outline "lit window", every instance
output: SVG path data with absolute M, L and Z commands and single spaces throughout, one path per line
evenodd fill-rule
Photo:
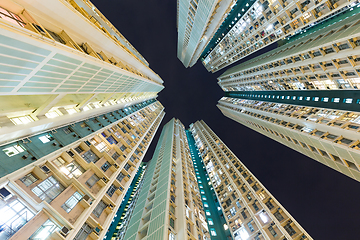
M 39 229 L 37 229 L 37 231 L 28 239 L 30 240 L 45 239 L 49 236 L 54 232 L 59 230 L 59 226 L 58 228 L 52 221 L 48 219 L 45 223 L 41 225 Z
M 244 240 L 249 238 L 250 235 L 249 234 L 245 228 L 243 227 L 242 227 L 239 232 L 240 234 L 240 239 L 244 239 Z
M 95 102 L 97 103 L 93 103 L 93 104 L 95 107 L 96 108 L 101 108 L 102 106 L 101 107 L 100 102 Z
M 65 108 L 65 109 L 69 114 L 73 114 L 78 112 L 74 109 L 76 108 L 70 107 L 72 108 Z
M 214 228 L 210 228 L 211 237 L 212 236 L 217 236 L 217 234 Z
M 35 187 L 31 189 L 32 192 L 42 200 L 47 202 L 49 203 L 54 199 L 65 189 L 64 186 L 61 185 L 59 181 L 52 176 L 49 177 L 40 183 Z
M 340 99 L 341 98 L 333 98 L 333 102 L 339 103 Z
M 39 138 L 42 143 L 46 143 L 51 141 L 52 140 L 53 140 L 52 136 L 51 136 L 48 134 L 45 135 L 40 137 Z
M 345 100 L 344 98 L 344 103 L 351 104 L 353 100 L 352 98 L 346 98 Z
M 329 98 L 327 97 L 323 98 L 324 103 L 325 102 L 328 102 Z
M 10 119 L 15 125 L 24 124 L 25 124 L 35 121 L 29 116 L 22 116 L 24 117 L 20 117 L 10 118 Z
M 206 215 L 208 216 L 212 215 L 211 214 L 209 210 L 206 210 Z
M 209 206 L 205 201 L 204 203 L 204 207 L 209 207 Z
M 54 118 L 59 116 L 62 114 L 60 114 L 55 110 L 51 111 L 50 111 L 45 114 L 46 117 L 49 118 Z
M 34 214 L 14 196 L 13 195 L 9 195 L 9 201 L 3 201 L 1 206 L 0 209 L 1 218 L 0 219 L 1 233 L 6 233 L 6 235 L 1 234 L 1 237 L 5 237 L 5 239 L 9 239 L 7 237 L 11 238 L 10 237 L 17 232 L 13 230 L 15 230 L 18 230 L 27 223 L 30 219 L 34 217 Z M 15 226 L 17 227 L 14 229 L 14 225 Z
M 17 144 L 18 145 L 14 145 L 10 147 L 3 149 L 3 153 L 4 151 L 7 155 L 7 156 L 11 157 L 18 154 L 22 152 L 24 152 L 24 150 L 21 146 Z
M 24 27 L 25 23 L 18 15 L 13 13 L 13 12 L 8 11 L 5 9 L 0 7 L 0 18 L 12 23 L 19 25 L 22 27 Z
M 226 230 L 228 229 L 228 225 L 226 224 L 223 225 L 225 231 Z
M 318 101 L 319 99 L 319 97 L 315 97 L 314 96 L 313 101 Z
M 306 100 L 309 101 L 310 101 L 310 97 L 306 97 Z
M 82 198 L 83 196 L 79 192 L 75 192 L 61 207 L 68 213 L 71 211 Z
M 83 110 L 83 111 L 87 111 L 93 109 L 88 105 L 84 107 Z
M 75 160 L 70 163 L 66 166 L 62 166 L 65 164 L 65 161 L 60 157 L 53 161 L 59 168 L 60 166 L 60 171 L 64 173 L 67 177 L 71 178 L 73 177 L 77 178 L 82 175 L 85 171 L 80 165 L 80 164 L 75 161 Z M 61 162 L 64 161 L 63 163 Z
M 25 184 L 26 188 L 27 187 L 34 183 L 39 179 L 36 177 L 31 173 L 28 174 L 20 179 L 21 182 Z
M 208 224 L 210 225 L 214 225 L 213 220 L 210 218 L 208 218 Z
M 263 222 L 263 223 L 267 223 L 269 220 L 269 218 L 265 212 L 261 212 L 260 215 L 260 217 Z
M 306 19 L 310 17 L 311 17 L 311 13 L 309 12 L 307 12 L 303 14 L 303 18 Z
M 232 207 L 230 210 L 231 215 L 234 216 L 236 215 L 236 211 L 235 207 Z
M 169 234 L 169 240 L 175 240 L 175 236 L 171 231 Z

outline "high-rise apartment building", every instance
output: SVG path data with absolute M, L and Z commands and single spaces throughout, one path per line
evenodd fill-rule
M 288 239 L 312 239 L 287 211 L 251 173 L 240 161 L 211 130 L 203 121 L 190 125 L 190 130 L 186 130 L 179 120 L 173 119 L 163 127 L 163 129 L 153 157 L 149 164 L 139 196 L 125 238 L 130 240 L 151 239 L 161 240 L 190 239 L 195 240 L 220 239 L 249 240 L 277 239 L 281 240 Z M 224 224 L 220 224 L 223 217 Z M 215 191 L 214 196 L 211 191 Z
M 224 115 L 283 144 L 308 156 L 356 180 L 360 181 L 360 138 L 359 134 L 360 124 L 359 98 L 360 76 L 360 44 L 359 40 L 360 34 L 358 16 L 358 8 L 335 17 L 320 26 L 313 27 L 307 32 L 295 37 L 288 43 L 276 49 L 228 70 L 219 77 L 219 84 L 225 92 L 225 96 L 220 100 L 218 106 Z
M 344 11 L 348 11 L 357 4 L 357 1 L 351 1 L 339 0 L 326 2 L 311 0 L 298 1 L 276 0 L 259 0 L 252 2 L 248 1 L 244 2 L 244 6 L 240 7 L 237 11 L 233 11 L 228 17 L 233 19 L 228 20 L 226 25 L 221 28 L 217 34 L 216 38 L 212 39 L 205 51 L 201 56 L 201 60 L 208 71 L 215 72 L 220 70 L 230 65 L 271 44 L 303 31 L 306 32 L 308 28 L 315 24 L 319 24 L 337 14 L 341 15 Z M 243 4 L 239 1 L 238 5 Z
M 2 167 L 14 165 L 11 173 L 0 177 L 0 211 L 3 216 L 0 220 L 1 226 L 0 239 L 47 239 L 51 240 L 62 239 L 102 239 L 111 223 L 133 179 L 165 113 L 161 104 L 154 100 L 84 120 L 47 132 L 36 135 L 1 148 L 1 155 Z
M 157 93 L 163 89 L 161 78 L 150 69 L 147 62 L 136 50 L 100 12 L 89 0 L 37 0 L 33 1 L 19 0 L 5 0 L 0 3 L 0 37 L 1 53 L 0 69 L 1 73 L 0 88 L 0 100 L 2 107 L 0 113 L 1 141 L 10 141 L 38 131 L 42 131 L 68 123 L 79 117 L 81 113 L 87 111 L 86 115 L 92 115 L 92 110 L 106 106 L 113 106 L 120 103 L 138 103 L 156 97 Z M 26 127 L 13 125 L 28 123 Z M 118 109 L 124 107 L 119 105 Z
M 360 31 L 358 27 L 358 16 L 359 8 L 335 17 L 321 25 L 315 26 L 305 33 L 293 37 L 288 43 L 284 45 L 225 71 L 218 79 L 218 83 L 224 91 L 262 91 L 295 90 L 360 89 L 359 73 L 360 75 Z
M 0 72 L 0 128 L 0 239 L 88 239 L 102 239 L 122 201 L 140 165 L 142 159 L 164 115 L 163 107 L 156 99 L 157 93 L 163 89 L 161 78 L 150 69 L 148 63 L 89 0 L 36 0 L 32 1 L 18 0 L 5 0 L 0 2 Z
M 224 0 L 220 1 L 214 0 L 205 1 L 193 0 L 177 0 L 177 19 L 178 41 L 178 57 L 185 67 L 191 67 L 195 64 L 202 53 L 229 12 L 231 11 L 232 7 L 236 2 L 236 0 Z
M 257 240 L 270 239 L 289 240 L 312 239 L 310 236 L 290 214 L 261 183 L 231 151 L 211 129 L 202 121 L 198 121 L 194 124 L 189 126 L 209 177 L 209 182 L 215 190 L 216 196 L 221 204 L 221 208 L 225 216 L 226 221 L 234 240 L 245 240 L 252 239 Z
M 144 181 L 143 177 L 146 171 L 146 163 L 142 162 L 125 196 L 117 213 L 114 218 L 112 223 L 108 231 L 104 240 L 124 240 L 125 234 L 129 224 L 131 217 L 134 212 L 134 209 L 142 187 Z
M 210 238 L 204 210 L 197 182 L 197 178 L 194 169 L 189 150 L 184 126 L 179 120 L 173 119 L 164 126 L 152 159 L 148 165 L 148 168 L 144 178 L 143 186 L 138 199 L 127 231 L 125 235 L 125 239 L 130 240 L 150 239 L 157 240 L 162 240 L 188 239 L 195 240 L 200 239 L 204 240 Z

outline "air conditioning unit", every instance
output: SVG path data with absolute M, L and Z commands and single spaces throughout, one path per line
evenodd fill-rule
M 115 208 L 114 207 L 112 204 L 110 204 L 107 206 L 111 209 Z
M 41 166 L 42 171 L 47 174 L 51 172 L 49 168 L 48 167 L 44 165 L 45 166 Z
M 68 235 L 69 231 L 69 229 L 68 228 L 64 226 L 65 227 L 62 227 L 61 231 L 60 229 L 60 234 L 65 237 Z
M 102 177 L 102 179 L 106 184 L 108 180 L 104 177 Z
M 114 164 L 112 165 L 116 168 L 118 168 L 120 167 L 116 164 Z

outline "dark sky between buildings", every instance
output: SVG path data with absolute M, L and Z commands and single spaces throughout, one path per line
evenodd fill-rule
M 164 105 L 166 114 L 164 119 L 145 157 L 145 161 L 150 161 L 163 125 L 174 117 L 179 118 L 185 126 L 202 118 L 224 142 L 314 239 L 319 240 L 359 239 L 360 233 L 359 223 L 360 209 L 359 205 L 360 195 L 360 183 L 287 147 L 237 123 L 222 115 L 220 111 L 216 106 L 217 101 L 224 95 L 216 79 L 224 70 L 213 74 L 208 72 L 200 62 L 187 70 L 177 58 L 176 0 L 91 0 L 97 7 L 144 57 L 149 62 L 150 66 L 164 81 L 165 89 L 159 93 L 158 100 Z

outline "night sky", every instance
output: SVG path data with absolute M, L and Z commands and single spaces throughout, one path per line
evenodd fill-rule
M 216 106 L 217 101 L 224 95 L 216 79 L 224 70 L 212 74 L 208 72 L 199 61 L 192 68 L 186 69 L 177 57 L 176 0 L 144 0 L 140 1 L 128 0 L 91 0 L 97 7 L 144 57 L 149 62 L 150 66 L 164 81 L 165 89 L 159 93 L 158 99 L 165 107 L 166 115 L 146 156 L 145 162 L 151 158 L 163 125 L 173 117 L 178 118 L 187 126 L 197 120 L 203 119 L 212 129 L 288 211 L 314 239 L 319 240 L 359 239 L 360 231 L 359 222 L 356 216 L 360 216 L 360 209 L 359 205 L 360 197 L 360 183 L 287 147 L 260 134 L 222 115 L 220 111 Z

